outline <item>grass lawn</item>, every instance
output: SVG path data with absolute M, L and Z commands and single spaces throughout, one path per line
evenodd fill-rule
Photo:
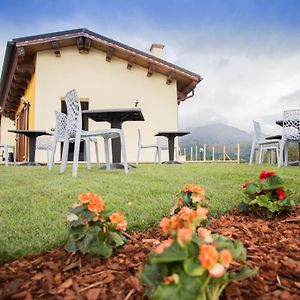
M 0 194 L 0 259 L 19 257 L 31 253 L 38 253 L 59 245 L 63 245 L 66 239 L 66 226 L 64 222 L 65 215 L 68 209 L 76 200 L 79 193 L 89 191 L 102 195 L 108 208 L 112 210 L 124 212 L 127 218 L 130 231 L 144 229 L 158 224 L 163 215 L 167 215 L 176 198 L 176 193 L 184 183 L 192 183 L 203 186 L 206 190 L 210 200 L 210 212 L 212 216 L 222 214 L 237 206 L 243 196 L 242 183 L 248 179 L 255 179 L 260 171 L 265 170 L 275 171 L 283 178 L 287 186 L 293 193 L 293 198 L 300 203 L 300 168 L 292 167 L 279 168 L 270 165 L 250 166 L 246 164 L 195 164 L 173 165 L 160 165 L 140 164 L 136 169 L 130 170 L 126 176 L 122 170 L 113 170 L 109 172 L 94 169 L 89 172 L 84 165 L 79 166 L 78 178 L 71 178 L 71 169 L 69 165 L 66 174 L 59 174 L 59 167 L 55 166 L 54 170 L 49 172 L 46 167 L 8 167 L 0 166 L 1 189 Z

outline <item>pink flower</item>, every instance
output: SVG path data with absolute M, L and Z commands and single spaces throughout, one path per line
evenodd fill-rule
M 279 200 L 284 200 L 286 196 L 286 192 L 284 190 L 278 189 L 280 190 L 276 190 L 276 193 Z
M 270 171 L 263 171 L 259 174 L 259 178 L 262 182 L 263 181 L 269 177 L 277 175 L 275 174 L 277 173 Z
M 222 264 L 218 263 L 216 263 L 210 270 L 209 268 L 209 273 L 212 277 L 217 278 L 218 278 L 224 275 L 225 271 L 226 271 L 224 266 Z

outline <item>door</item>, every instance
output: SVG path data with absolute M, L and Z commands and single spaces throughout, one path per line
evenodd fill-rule
M 85 147 L 84 142 L 81 142 L 80 144 L 79 161 L 85 161 Z M 73 161 L 74 145 L 74 143 L 70 143 L 69 146 L 68 161 Z M 83 117 L 82 124 L 82 129 L 84 130 L 88 130 L 88 119 L 87 117 Z M 89 102 L 85 101 L 81 101 L 81 110 L 88 110 L 89 108 Z M 66 113 L 67 113 L 66 104 L 64 100 L 62 100 L 61 105 L 61 112 Z M 62 156 L 62 151 L 63 145 L 61 145 L 61 154 Z
M 18 162 L 22 162 L 27 160 L 27 149 L 28 149 L 26 136 L 22 134 L 17 134 L 16 139 L 16 161 Z M 25 103 L 23 109 L 19 112 L 16 115 L 16 129 L 21 130 L 28 130 L 28 122 L 29 108 L 29 104 Z

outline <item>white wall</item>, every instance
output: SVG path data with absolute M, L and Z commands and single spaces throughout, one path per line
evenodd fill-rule
M 178 126 L 176 82 L 166 85 L 166 77 L 154 72 L 152 77 L 147 77 L 147 69 L 135 65 L 128 71 L 126 61 L 113 57 L 110 63 L 105 61 L 106 53 L 92 48 L 88 54 L 80 54 L 75 46 L 61 49 L 61 57 L 56 58 L 53 51 L 45 51 L 37 53 L 36 68 L 36 83 L 35 116 L 34 124 L 36 130 L 48 130 L 55 125 L 54 110 L 61 111 L 61 98 L 70 90 L 74 88 L 78 91 L 80 98 L 89 98 L 89 109 L 122 108 L 134 108 L 135 101 L 139 99 L 139 105 L 145 118 L 145 122 L 131 121 L 123 123 L 123 128 L 125 133 L 126 145 L 128 160 L 132 162 L 136 161 L 137 147 L 137 128 L 141 129 L 144 144 L 153 144 L 156 140 L 154 134 L 163 130 L 177 130 Z M 154 161 L 154 149 L 142 150 L 141 161 Z M 105 122 L 96 123 L 90 119 L 89 126 L 90 130 L 109 128 L 110 124 Z M 44 160 L 46 156 L 38 151 L 36 160 Z M 102 162 L 104 160 L 103 147 L 101 143 L 100 153 Z M 163 151 L 165 158 L 167 157 L 167 151 Z

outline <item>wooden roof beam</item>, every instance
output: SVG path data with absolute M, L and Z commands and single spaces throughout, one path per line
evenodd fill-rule
M 35 66 L 32 64 L 23 64 L 21 65 L 17 65 L 16 70 L 17 73 L 25 73 L 30 74 L 30 75 L 34 73 L 35 69 Z
M 175 74 L 176 73 L 172 72 L 167 76 L 166 84 L 170 85 L 173 81 L 175 78 Z
M 188 94 L 195 88 L 198 82 L 196 81 L 192 81 L 180 92 L 182 92 L 187 95 Z
M 55 40 L 56 41 L 52 41 L 51 44 L 52 48 L 54 49 L 54 53 L 56 57 L 61 57 L 61 54 L 59 49 L 60 49 L 59 41 Z
M 11 88 L 18 89 L 26 90 L 27 86 L 27 82 L 26 84 L 23 80 L 23 82 L 19 82 L 13 81 L 11 86 L 13 87 Z
M 29 77 L 23 75 L 23 76 L 19 74 L 15 74 L 17 75 L 14 75 L 13 80 L 14 82 L 19 83 L 25 83 L 27 85 L 30 79 Z
M 21 90 L 17 89 L 19 90 L 11 89 L 9 93 L 9 95 L 15 96 L 19 96 L 22 97 L 24 93 L 24 90 Z
M 109 62 L 110 62 L 115 51 L 115 50 L 114 48 L 109 46 L 107 49 L 106 56 L 106 61 Z
M 77 45 L 79 53 L 84 54 L 88 54 L 90 49 L 91 43 L 91 39 L 88 38 L 83 36 L 79 36 L 81 37 L 77 37 Z
M 150 64 L 148 68 L 147 77 L 151 77 L 152 76 L 155 69 L 155 66 L 152 64 Z
M 25 54 L 25 47 L 18 47 L 17 50 L 18 63 L 21 64 L 24 62 Z
M 128 70 L 132 70 L 131 69 L 135 61 L 135 57 L 134 56 L 130 56 L 128 59 L 127 68 Z

